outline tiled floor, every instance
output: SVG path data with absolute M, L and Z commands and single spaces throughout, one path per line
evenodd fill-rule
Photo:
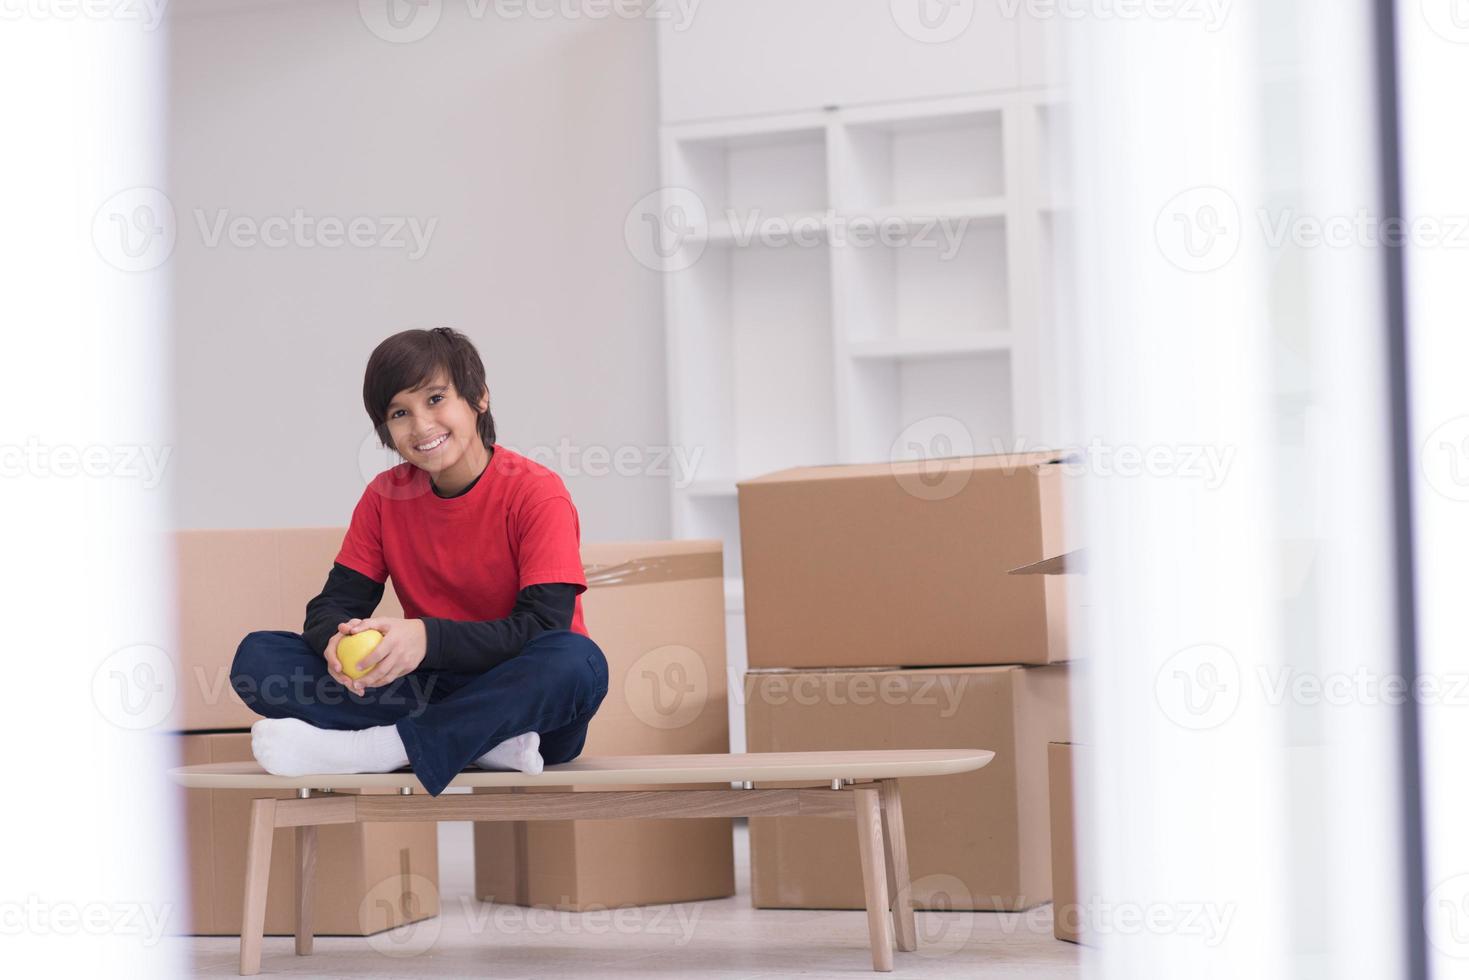
M 747 830 L 739 820 L 736 838 L 737 895 L 730 899 L 578 914 L 482 903 L 473 898 L 471 824 L 440 823 L 441 916 L 367 938 L 317 937 L 314 956 L 296 957 L 290 937 L 265 938 L 261 975 L 394 978 L 467 977 L 613 980 L 638 977 L 683 978 L 872 977 L 864 913 L 852 911 L 754 910 L 749 903 Z M 1066 978 L 1079 977 L 1078 948 L 1053 939 L 1048 907 L 1024 915 L 1006 916 L 988 913 L 917 913 L 919 950 L 895 953 L 893 978 Z M 235 938 L 176 938 L 192 952 L 197 976 L 236 977 L 239 940 Z

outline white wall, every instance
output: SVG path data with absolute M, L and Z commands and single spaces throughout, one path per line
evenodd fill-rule
M 576 464 L 586 447 L 656 447 L 666 442 L 661 286 L 626 250 L 622 228 L 630 206 L 658 185 L 655 24 L 645 19 L 498 20 L 493 5 L 443 4 L 435 29 L 414 43 L 390 43 L 369 30 L 356 3 L 199 3 L 173 8 L 169 193 L 179 228 L 171 265 L 175 284 L 177 440 L 168 467 L 180 527 L 345 525 L 368 477 L 398 460 L 360 452 L 372 432 L 359 395 L 366 358 L 378 341 L 401 328 L 451 325 L 471 336 L 485 359 L 500 443 L 523 450 L 566 443 L 578 453 L 561 470 L 580 509 L 584 540 L 666 536 L 669 524 L 666 475 L 594 476 Z M 222 210 L 258 222 L 299 209 L 312 216 L 437 219 L 425 255 L 413 261 L 404 249 L 207 245 L 197 210 L 208 228 Z

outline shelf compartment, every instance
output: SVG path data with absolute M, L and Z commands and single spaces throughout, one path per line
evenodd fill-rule
M 845 297 L 841 317 L 846 335 L 854 344 L 872 341 L 991 336 L 1011 329 L 1005 222 L 970 222 L 962 231 L 955 246 L 945 241 L 934 245 L 909 244 L 896 246 L 872 245 L 840 248 L 838 261 L 848 262 L 849 295 Z
M 1002 110 L 987 109 L 871 120 L 845 126 L 846 176 L 842 203 L 845 208 L 862 210 L 903 206 L 937 200 L 1005 197 Z
M 695 231 L 714 243 L 727 244 L 733 241 L 732 231 L 753 216 L 763 219 L 823 214 L 828 200 L 825 128 L 809 127 L 754 134 L 674 136 L 670 144 L 674 183 L 693 192 L 704 206 L 703 221 L 696 221 Z

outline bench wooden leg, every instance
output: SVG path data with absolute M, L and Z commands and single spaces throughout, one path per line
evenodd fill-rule
M 296 843 L 297 857 L 295 882 L 296 914 L 295 949 L 297 955 L 309 955 L 313 952 L 314 932 L 313 928 L 315 871 L 317 851 L 317 827 L 312 825 L 296 827 Z
M 893 968 L 893 932 L 887 890 L 887 874 L 882 824 L 882 810 L 878 789 L 853 789 L 857 831 L 873 965 L 875 971 L 890 972 Z
M 245 873 L 243 915 L 240 937 L 240 976 L 256 975 L 259 971 L 265 918 L 267 892 L 274 832 L 277 799 L 263 798 L 252 801 Z
M 887 859 L 888 883 L 890 890 L 898 951 L 915 951 L 918 946 L 905 833 L 898 782 L 895 778 L 879 781 L 879 792 L 883 810 L 883 822 Z

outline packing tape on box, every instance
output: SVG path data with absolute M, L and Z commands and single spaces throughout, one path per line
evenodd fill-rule
M 658 583 L 683 580 L 693 580 L 705 578 L 721 578 L 723 574 L 722 552 L 718 551 L 706 551 L 697 553 L 643 557 L 608 565 L 589 564 L 583 567 L 589 588 Z

